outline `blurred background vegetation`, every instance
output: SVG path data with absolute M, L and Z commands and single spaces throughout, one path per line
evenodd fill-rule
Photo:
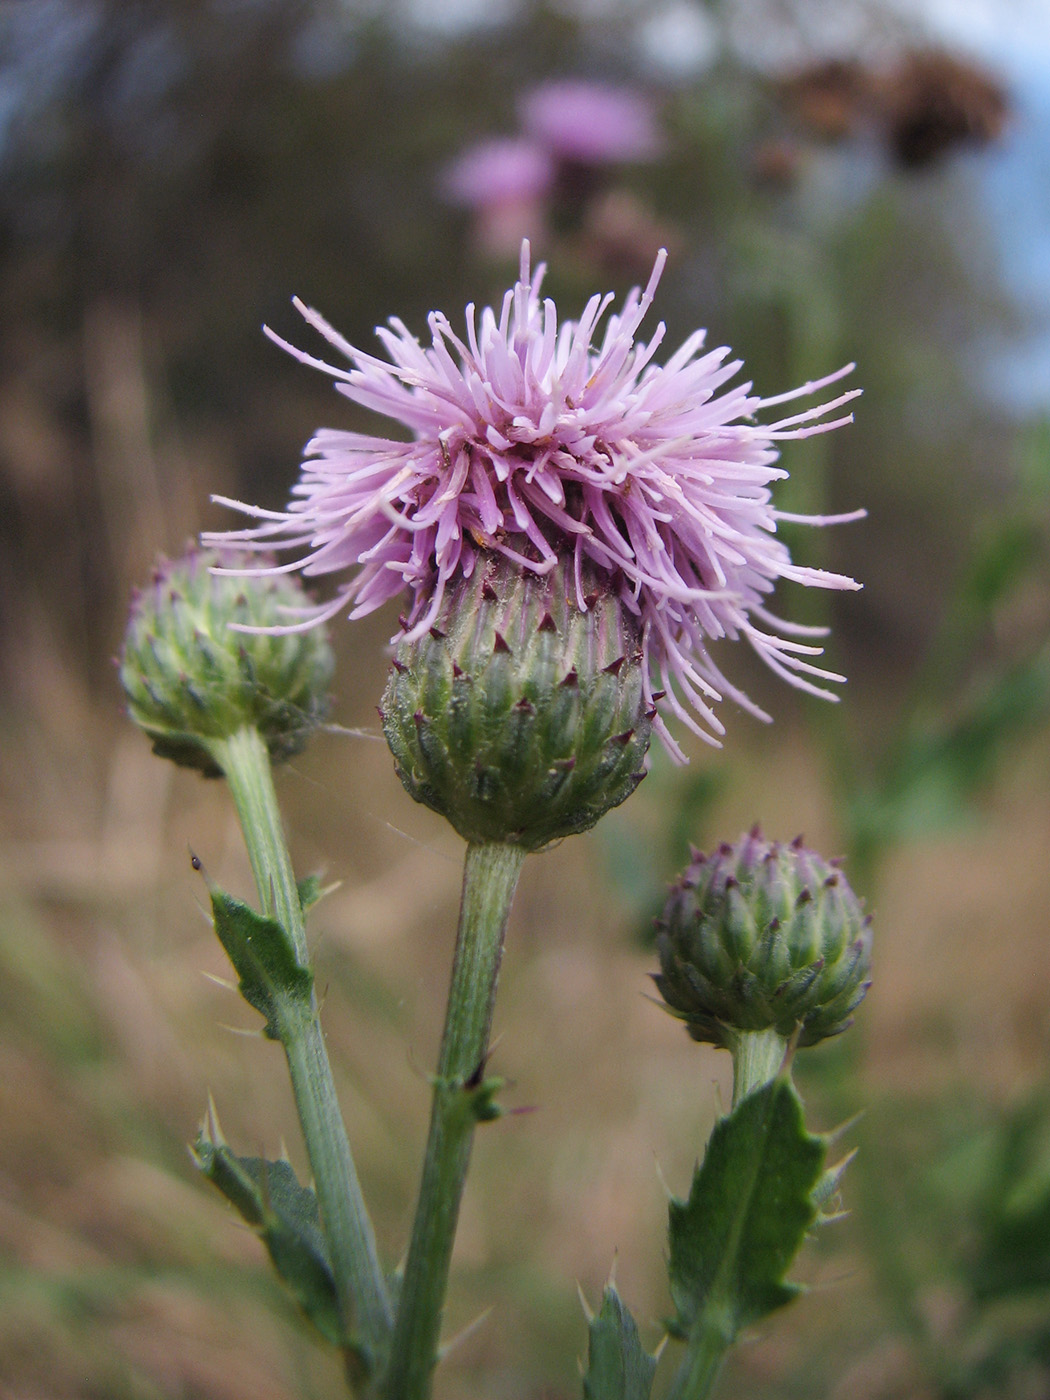
M 851 678 L 838 708 L 780 689 L 739 654 L 719 659 L 777 715 L 769 729 L 726 707 L 727 745 L 673 772 L 659 754 L 643 790 L 595 831 L 527 864 L 514 916 L 495 1031 L 515 1115 L 481 1134 L 462 1221 L 447 1330 L 494 1309 L 443 1369 L 442 1397 L 571 1397 L 585 1334 L 574 1284 L 595 1299 L 611 1267 L 651 1346 L 664 1316 L 664 1185 L 682 1192 L 727 1083 L 728 1066 L 646 1000 L 649 919 L 692 842 L 702 847 L 752 824 L 839 853 L 877 919 L 876 984 L 852 1033 L 803 1057 L 799 1073 L 816 1127 L 867 1107 L 845 1191 L 851 1215 L 806 1252 L 802 1272 L 815 1291 L 741 1349 L 722 1380 L 724 1396 L 839 1400 L 1044 1400 L 1050 1393 L 1050 564 L 1050 41 L 1039 0 L 991 6 L 988 33 L 952 27 L 954 8 L 811 0 L 491 0 L 9 0 L 0 7 L 0 1255 L 0 1394 L 24 1400 L 279 1400 L 340 1394 L 339 1375 L 272 1282 L 260 1247 L 195 1176 L 186 1151 L 210 1089 L 234 1147 L 302 1158 L 278 1049 L 254 1038 L 249 1012 L 205 975 L 226 973 L 186 853 L 190 842 L 216 878 L 245 895 L 250 881 L 225 791 L 160 763 L 123 719 L 113 669 L 130 592 L 157 554 L 230 520 L 211 492 L 282 505 L 315 426 L 363 426 L 364 416 L 260 335 L 262 321 L 313 350 L 287 301 L 296 292 L 361 347 L 390 313 L 424 334 L 426 311 L 497 297 L 513 275 L 517 237 L 529 233 L 563 314 L 577 314 L 589 292 L 644 281 L 659 245 L 672 251 L 657 303 L 672 346 L 700 323 L 743 356 L 760 392 L 771 395 L 855 359 L 864 393 L 853 428 L 789 448 L 785 509 L 870 509 L 868 522 L 791 540 L 799 558 L 855 574 L 866 591 L 831 601 L 786 592 L 785 615 L 833 624 L 833 659 Z M 323 734 L 280 780 L 298 865 L 343 882 L 313 918 L 319 980 L 346 1111 L 388 1259 L 405 1248 L 459 892 L 459 841 L 401 792 L 375 722 L 392 617 L 334 629 L 340 660 L 333 720 L 367 735 Z M 455 164 L 480 139 L 521 136 L 522 98 L 539 84 L 568 76 L 626 88 L 650 102 L 660 147 L 633 161 L 563 159 L 543 191 L 464 190 Z

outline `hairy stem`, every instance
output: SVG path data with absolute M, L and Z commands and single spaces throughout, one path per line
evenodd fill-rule
M 439 1065 L 434 1084 L 431 1122 L 418 1201 L 384 1393 L 387 1400 L 424 1400 L 429 1394 L 437 1356 L 443 1306 L 458 1216 L 478 1114 L 476 1093 L 483 1079 L 506 925 L 525 852 L 520 846 L 500 843 L 469 844 L 466 855 L 459 927 Z
M 733 1088 L 733 1108 L 750 1092 L 775 1079 L 783 1066 L 790 1041 L 773 1029 L 758 1031 L 734 1031 L 730 1048 L 733 1060 L 734 1077 Z
M 715 1384 L 727 1351 L 732 1343 L 722 1328 L 715 1324 L 704 1313 L 689 1337 L 687 1352 L 671 1384 L 665 1400 L 707 1400 Z
M 292 1009 L 281 1019 L 281 1036 L 315 1186 L 337 1292 L 348 1335 L 369 1359 L 365 1369 L 375 1375 L 387 1354 L 392 1326 L 392 1308 L 378 1256 L 373 1228 L 365 1206 L 339 1105 L 315 999 L 312 994 L 308 1007 Z M 299 963 L 308 967 L 305 921 L 284 835 L 266 744 L 256 729 L 247 726 L 226 740 L 212 742 L 211 749 L 226 778 L 238 812 L 263 911 L 283 924 L 291 936 Z

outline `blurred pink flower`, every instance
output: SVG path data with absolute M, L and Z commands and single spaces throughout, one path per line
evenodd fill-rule
M 663 139 L 650 98 L 633 89 L 580 79 L 550 81 L 525 94 L 519 105 L 519 113 L 525 133 L 561 159 L 590 165 L 653 159 L 663 148 Z
M 522 137 L 489 139 L 468 147 L 445 171 L 441 181 L 441 189 L 449 201 L 473 208 L 505 203 L 531 201 L 545 195 L 552 186 L 555 172 L 553 159 L 548 151 L 534 141 Z
M 333 376 L 341 393 L 409 429 L 409 442 L 326 428 L 314 434 L 288 510 L 279 513 L 218 498 L 262 523 L 210 539 L 256 549 L 295 548 L 302 557 L 281 567 L 313 575 L 353 571 L 330 601 L 304 613 L 285 630 L 306 628 L 349 605 L 351 619 L 366 615 L 407 588 L 412 599 L 405 628 L 415 638 L 431 627 L 449 582 L 471 574 L 484 551 L 496 551 L 542 575 L 567 553 L 575 559 L 580 607 L 586 607 L 579 575 L 585 559 L 595 566 L 642 624 L 647 699 L 661 708 L 655 726 L 673 757 L 683 758 L 663 719 L 668 711 L 710 743 L 724 730 L 711 705 L 728 695 L 757 716 L 769 718 L 725 678 L 707 649 L 713 640 L 744 638 L 771 668 L 794 686 L 827 697 L 823 683 L 843 679 L 815 665 L 821 631 L 782 622 L 764 606 L 779 578 L 828 589 L 857 589 L 846 576 L 795 565 L 776 531 L 780 519 L 824 526 L 864 515 L 797 517 L 774 509 L 769 484 L 787 474 L 776 464 L 778 441 L 824 432 L 851 421 L 852 415 L 828 418 L 861 391 L 853 390 L 764 426 L 753 421 L 762 410 L 818 392 L 853 368 L 764 400 L 745 383 L 723 388 L 742 366 L 723 347 L 700 355 L 705 332 L 692 334 L 661 368 L 652 361 L 665 333 L 661 322 L 647 343 L 636 339 L 665 263 L 661 252 L 644 293 L 636 288 L 597 333 L 613 297 L 592 296 L 579 320 L 559 322 L 553 301 L 539 297 L 544 267 L 530 275 L 528 243 L 522 245 L 520 278 L 498 310 L 467 308 L 464 340 L 438 311 L 430 315 L 431 344 L 425 347 L 396 319 L 377 333 L 390 360 L 372 357 L 349 344 L 315 312 L 296 302 L 305 319 L 349 361 L 350 369 L 329 365 L 272 336 L 296 358 Z

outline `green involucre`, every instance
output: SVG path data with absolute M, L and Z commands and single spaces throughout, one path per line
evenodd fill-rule
M 247 725 L 259 729 L 275 762 L 299 752 L 325 713 L 334 661 L 322 627 L 284 635 L 234 630 L 232 624 L 256 627 L 286 626 L 306 600 L 299 581 L 284 574 L 237 577 L 212 574 L 211 567 L 264 567 L 267 561 L 257 555 L 192 550 L 180 560 L 159 562 L 151 585 L 135 595 L 119 665 L 129 716 L 145 731 L 159 755 L 216 777 L 221 771 L 209 741 L 224 740 Z
M 871 921 L 839 868 L 804 847 L 800 839 L 789 845 L 764 841 L 757 827 L 734 845 L 725 843 L 709 856 L 698 855 L 671 892 L 657 931 L 661 971 L 654 979 L 671 1013 L 684 1020 L 692 1038 L 732 1048 L 735 1032 L 773 1029 L 786 1038 L 799 1031 L 799 1045 L 809 1045 L 846 1030 L 870 983 Z
M 534 851 L 561 837 L 590 828 L 608 809 L 627 799 L 643 776 L 652 718 L 644 697 L 638 624 L 592 572 L 585 575 L 586 610 L 579 609 L 571 556 L 543 578 L 493 553 L 450 591 L 433 628 L 417 641 L 400 645 L 382 702 L 383 728 L 403 784 L 413 797 L 446 817 L 468 842 L 512 842 Z

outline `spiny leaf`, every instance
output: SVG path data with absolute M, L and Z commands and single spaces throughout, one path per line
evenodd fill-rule
M 816 1215 L 814 1191 L 821 1179 L 826 1149 L 824 1140 L 806 1132 L 799 1096 L 788 1079 L 780 1077 L 748 1095 L 713 1130 L 702 1164 L 696 1170 L 688 1200 L 670 1202 L 670 1286 L 677 1314 L 670 1326 L 674 1334 L 685 1338 L 702 1315 L 706 1327 L 716 1327 L 728 1345 L 740 1331 L 794 1298 L 801 1289 L 784 1278 Z
M 584 1400 L 648 1400 L 658 1359 L 641 1346 L 635 1321 L 611 1284 L 605 1288 L 601 1310 L 589 1320 L 588 1367 L 583 1379 Z
M 215 930 L 239 977 L 239 989 L 246 1001 L 266 1018 L 264 1032 L 270 1039 L 280 1039 L 280 1010 L 283 1002 L 308 999 L 312 986 L 312 972 L 298 962 L 291 937 L 281 923 L 260 914 L 216 887 L 210 887 L 210 893 Z
M 823 1171 L 813 1192 L 813 1199 L 818 1211 L 817 1224 L 827 1223 L 842 1218 L 844 1212 L 838 1209 L 826 1209 L 837 1201 L 841 1182 L 844 1172 L 856 1155 L 856 1148 L 837 1162 Z M 830 1136 L 825 1134 L 823 1141 L 827 1144 Z
M 333 1277 L 314 1192 L 299 1183 L 288 1161 L 236 1156 L 226 1144 L 217 1142 L 203 1129 L 193 1151 L 201 1172 L 229 1199 L 247 1223 L 258 1231 L 282 1280 L 286 1283 L 299 1306 L 324 1337 L 335 1345 L 346 1345 Z

